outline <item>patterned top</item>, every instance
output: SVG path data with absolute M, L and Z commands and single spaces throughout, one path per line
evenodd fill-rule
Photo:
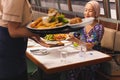
M 80 39 L 85 42 L 93 43 L 94 44 L 94 48 L 92 48 L 98 50 L 99 48 L 99 46 L 98 46 L 101 40 L 104 33 L 104 29 L 102 25 L 98 24 L 96 24 L 93 29 L 90 30 L 88 34 L 86 33 L 85 28 L 84 28 L 77 32 L 74 32 L 74 36 Z M 96 71 L 99 67 L 98 63 L 97 65 L 88 66 L 84 67 L 77 68 L 70 70 L 66 71 L 66 76 L 67 74 L 66 80 L 96 80 L 95 77 L 95 69 Z
M 84 28 L 79 31 L 74 33 L 74 36 L 80 39 L 85 42 L 93 43 L 95 46 L 99 45 L 101 40 L 104 33 L 104 29 L 103 26 L 97 23 L 94 27 L 94 28 L 90 30 L 88 34 L 86 33 L 85 28 Z

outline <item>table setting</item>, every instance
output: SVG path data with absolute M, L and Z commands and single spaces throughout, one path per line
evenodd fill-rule
M 29 42 L 28 47 L 26 53 L 27 57 L 31 60 L 37 65 L 39 65 L 37 66 L 41 68 L 47 73 L 51 73 L 58 72 L 74 68 L 85 66 L 89 65 L 96 64 L 107 61 L 111 60 L 111 56 L 101 52 L 94 50 L 87 51 L 83 52 L 81 52 L 80 48 L 81 48 L 80 46 L 76 47 L 69 41 L 63 40 L 64 46 L 51 47 L 47 47 L 40 45 L 39 45 L 36 43 L 34 43 L 34 46 L 30 46 L 29 48 L 29 44 L 32 44 L 28 41 L 32 41 L 30 40 L 27 41 Z M 33 45 L 33 42 L 32 43 Z
M 75 68 L 96 64 L 107 61 L 111 60 L 111 56 L 101 52 L 94 50 L 87 50 L 86 46 L 82 44 L 77 44 L 72 41 L 70 41 L 70 34 L 69 32 L 77 31 L 83 28 L 84 26 L 89 24 L 93 22 L 94 20 L 94 18 L 93 17 L 87 18 L 83 18 L 77 17 L 70 19 L 65 18 L 65 16 L 54 9 L 50 9 L 48 12 L 48 16 L 38 18 L 38 19 L 33 22 L 32 22 L 26 26 L 31 32 L 38 34 L 45 34 L 45 36 L 44 37 L 40 37 L 41 41 L 39 44 L 29 39 L 28 40 L 28 47 L 26 51 L 26 56 L 47 73 L 51 73 L 58 72 Z

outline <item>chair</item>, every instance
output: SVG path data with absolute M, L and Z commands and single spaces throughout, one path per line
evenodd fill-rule
M 114 53 L 114 46 L 115 38 L 116 30 L 108 28 L 105 27 L 104 29 L 104 33 L 103 37 L 101 41 L 101 48 L 102 52 L 112 54 L 110 53 Z
M 117 31 L 113 29 L 107 28 L 105 26 L 104 30 L 104 34 L 103 37 L 101 41 L 101 48 L 102 46 L 101 51 L 103 52 L 111 55 L 113 59 L 110 61 L 102 63 L 99 70 L 97 71 L 99 72 L 103 75 L 109 80 L 112 80 L 113 76 L 115 78 L 120 78 L 116 76 L 120 76 L 120 55 L 119 57 L 120 51 L 120 31 Z
M 118 66 L 119 65 L 120 67 L 120 31 L 117 31 L 115 37 L 114 52 L 114 59 Z

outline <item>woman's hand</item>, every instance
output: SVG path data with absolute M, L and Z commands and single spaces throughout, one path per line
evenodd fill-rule
M 90 43 L 86 43 L 87 50 L 91 50 L 93 48 L 94 44 Z
M 75 35 L 69 34 L 69 38 L 68 41 L 76 42 L 76 43 L 80 44 L 82 42 L 77 38 L 73 36 Z

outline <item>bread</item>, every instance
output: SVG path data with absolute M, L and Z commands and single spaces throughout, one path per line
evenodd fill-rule
M 77 17 L 70 19 L 70 22 L 68 23 L 72 24 L 81 23 L 82 21 L 82 19 L 78 17 Z

